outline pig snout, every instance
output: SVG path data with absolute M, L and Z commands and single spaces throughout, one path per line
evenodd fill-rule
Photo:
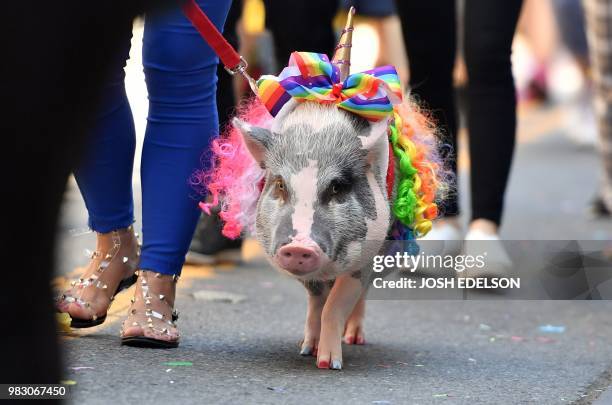
M 276 256 L 276 259 L 281 268 L 295 275 L 304 275 L 310 273 L 319 269 L 321 262 L 320 254 L 315 248 L 299 243 L 291 243 L 280 248 Z

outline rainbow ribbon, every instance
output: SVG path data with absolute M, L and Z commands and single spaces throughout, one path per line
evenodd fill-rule
M 283 69 L 279 76 L 264 75 L 257 81 L 258 95 L 260 99 L 272 115 L 276 116 L 283 106 L 292 98 L 298 101 L 312 101 L 324 104 L 333 103 L 339 108 L 358 115 L 370 121 L 378 121 L 388 116 L 393 112 L 393 105 L 401 103 L 402 97 L 400 82 L 394 66 L 385 66 L 349 75 L 344 82 L 340 82 L 340 71 L 338 66 L 329 61 L 328 55 L 309 52 L 293 52 L 290 57 L 288 66 Z

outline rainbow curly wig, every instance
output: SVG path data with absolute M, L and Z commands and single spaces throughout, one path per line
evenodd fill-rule
M 437 201 L 441 199 L 447 188 L 446 173 L 438 152 L 439 148 L 434 126 L 413 100 L 407 97 L 402 103 L 394 106 L 388 131 L 389 141 L 394 157 L 395 190 L 392 196 L 392 211 L 399 225 L 410 230 L 409 234 L 419 238 L 431 230 L 432 222 L 438 215 Z M 210 194 L 210 202 L 201 202 L 200 207 L 209 215 L 213 207 L 218 207 L 223 226 L 222 233 L 227 237 L 234 239 L 240 236 L 243 231 L 254 234 L 254 228 L 257 203 L 263 187 L 264 171 L 255 161 L 244 144 L 243 139 L 238 129 L 229 126 L 222 136 L 212 142 L 212 169 L 196 174 L 193 183 L 200 186 L 205 186 Z M 253 97 L 241 105 L 236 114 L 238 118 L 253 125 L 271 129 L 273 118 L 258 98 Z M 406 234 L 404 229 L 395 238 L 404 238 Z

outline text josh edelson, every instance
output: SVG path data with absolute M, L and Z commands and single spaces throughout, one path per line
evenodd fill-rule
M 437 278 L 433 277 L 417 279 L 404 277 L 394 280 L 385 280 L 381 277 L 373 278 L 372 283 L 373 287 L 379 289 L 389 288 L 394 289 L 451 289 L 455 288 L 478 289 L 499 289 L 520 288 L 520 278 L 516 277 L 492 277 L 469 277 L 469 270 L 474 268 L 481 269 L 485 267 L 486 252 L 482 255 L 473 256 L 469 255 L 427 255 L 423 252 L 417 255 L 411 255 L 406 252 L 396 252 L 396 255 L 378 255 L 373 258 L 372 270 L 377 273 L 393 268 L 400 270 L 414 272 L 419 268 L 454 269 L 459 275 L 468 269 L 466 277 L 453 278 L 441 277 Z

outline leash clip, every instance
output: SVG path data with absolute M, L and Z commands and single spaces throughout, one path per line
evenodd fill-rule
M 224 65 L 224 68 L 229 74 L 233 76 L 239 73 L 246 79 L 252 91 L 256 94 L 258 94 L 258 91 L 256 81 L 248 74 L 246 70 L 248 66 L 247 61 L 240 55 L 240 61 L 236 67 L 230 68 Z
M 247 61 L 241 56 L 240 57 L 240 61 L 235 67 L 231 68 L 224 66 L 224 68 L 230 75 L 234 75 L 238 73 L 242 74 L 246 73 L 246 68 L 247 70 L 248 65 Z

